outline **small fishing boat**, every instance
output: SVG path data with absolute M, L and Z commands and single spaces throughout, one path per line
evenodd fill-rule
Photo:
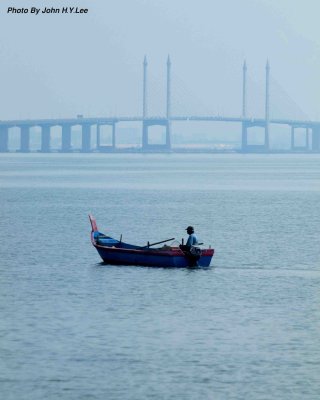
M 108 264 L 117 265 L 132 265 L 162 267 L 187 267 L 192 266 L 209 267 L 215 250 L 210 248 L 206 249 L 195 246 L 188 248 L 175 241 L 170 245 L 164 245 L 161 247 L 152 247 L 175 239 L 173 238 L 151 244 L 148 242 L 146 246 L 138 246 L 125 243 L 122 240 L 122 234 L 119 241 L 100 232 L 99 232 L 95 218 L 91 214 L 89 217 L 92 229 L 91 234 L 91 242 L 98 252 L 103 261 Z

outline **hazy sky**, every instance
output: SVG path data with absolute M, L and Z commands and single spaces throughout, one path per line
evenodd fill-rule
M 281 102 L 280 90 L 276 89 L 275 79 L 309 118 L 320 118 L 320 3 L 316 0 L 240 0 L 226 1 L 201 0 L 195 1 L 183 0 L 76 0 L 70 1 L 50 0 L 4 0 L 0 6 L 0 119 L 71 116 L 81 113 L 85 115 L 126 115 L 141 114 L 142 83 L 142 63 L 144 55 L 148 56 L 150 83 L 150 114 L 160 114 L 165 112 L 165 72 L 167 54 L 171 55 L 173 78 L 173 114 L 204 114 L 213 113 L 241 115 L 242 62 L 246 58 L 250 75 L 248 109 L 250 115 L 263 114 L 264 98 L 265 62 L 269 57 L 272 70 L 273 115 L 281 116 L 295 116 L 294 107 Z M 8 6 L 23 7 L 77 6 L 90 8 L 88 15 L 14 15 L 5 13 Z

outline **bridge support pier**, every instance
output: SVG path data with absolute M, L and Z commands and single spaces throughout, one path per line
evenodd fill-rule
M 82 127 L 82 147 L 81 151 L 84 152 L 90 152 L 91 150 L 91 125 L 87 124 L 83 124 Z
M 269 144 L 268 131 L 266 132 L 264 123 L 257 124 L 250 122 L 244 122 L 243 120 L 242 125 L 242 132 L 241 151 L 247 153 L 264 153 L 269 151 Z M 248 135 L 249 128 L 253 128 L 256 127 L 264 128 L 264 143 L 262 144 L 249 144 Z
M 269 139 L 270 125 L 269 121 L 266 121 L 265 132 L 264 145 L 261 146 L 263 146 L 265 151 L 268 152 L 270 147 L 269 144 Z
M 165 145 L 167 150 L 171 150 L 171 121 L 169 120 L 167 121 L 166 130 L 166 145 Z
M 112 126 L 112 149 L 115 150 L 116 146 L 116 123 L 113 123 Z
M 246 123 L 242 122 L 242 134 L 241 149 L 244 153 L 245 152 L 247 151 L 248 141 L 248 127 Z
M 291 151 L 309 151 L 310 149 L 309 132 L 309 128 L 305 128 L 305 145 L 300 146 L 296 146 L 296 144 L 295 129 L 298 127 L 292 126 L 291 127 Z
M 8 127 L 6 126 L 0 126 L 0 152 L 8 152 Z
M 42 129 L 41 136 L 41 152 L 47 153 L 50 152 L 50 135 L 51 127 L 48 125 L 44 125 L 40 128 Z
M 291 150 L 294 150 L 295 148 L 295 127 L 293 126 L 291 126 Z
M 62 127 L 62 144 L 61 151 L 64 152 L 70 152 L 71 150 L 71 125 L 67 124 L 63 124 Z
M 142 150 L 145 151 L 170 151 L 171 149 L 171 121 L 168 119 L 160 119 L 158 120 L 143 120 L 142 133 Z M 148 131 L 150 126 L 164 126 L 166 130 L 166 140 L 165 144 L 149 144 L 149 133 Z
M 30 150 L 30 127 L 28 126 L 21 126 L 20 129 L 20 152 L 29 152 Z
M 109 123 L 102 123 L 101 125 L 97 125 L 97 150 L 101 152 L 111 152 L 115 150 L 116 148 L 116 122 L 113 122 Z M 104 125 L 110 126 L 112 127 L 111 138 L 111 144 L 102 144 L 101 146 L 101 132 L 100 128 Z
M 319 152 L 320 150 L 320 125 L 317 125 L 312 128 L 312 151 Z
M 144 121 L 143 120 L 142 135 L 142 149 L 145 150 L 148 148 L 148 126 L 146 122 Z
M 101 125 L 97 124 L 96 129 L 96 145 L 98 151 L 100 147 L 100 126 Z

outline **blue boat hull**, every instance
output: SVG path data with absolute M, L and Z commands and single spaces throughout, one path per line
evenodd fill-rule
M 180 267 L 184 268 L 192 265 L 192 261 L 183 252 L 178 250 L 165 252 L 154 250 L 156 251 L 142 251 L 138 250 L 112 249 L 95 245 L 96 248 L 103 261 L 108 264 L 119 265 L 137 265 L 146 266 L 169 267 Z M 210 266 L 213 254 L 213 251 L 208 251 L 203 253 L 197 262 L 197 266 L 206 267 Z

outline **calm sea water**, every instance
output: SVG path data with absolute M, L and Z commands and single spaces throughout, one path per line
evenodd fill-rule
M 1 398 L 8 400 L 41 399 L 162 399 L 282 399 L 320 399 L 320 155 L 80 155 L 2 154 L 0 158 L 0 312 L 0 386 Z M 199 238 L 216 249 L 212 267 L 204 270 L 104 266 L 90 243 L 89 211 L 96 216 L 100 230 L 118 238 L 123 233 L 123 240 L 139 244 L 174 237 L 180 240 L 187 225 L 194 225 Z

